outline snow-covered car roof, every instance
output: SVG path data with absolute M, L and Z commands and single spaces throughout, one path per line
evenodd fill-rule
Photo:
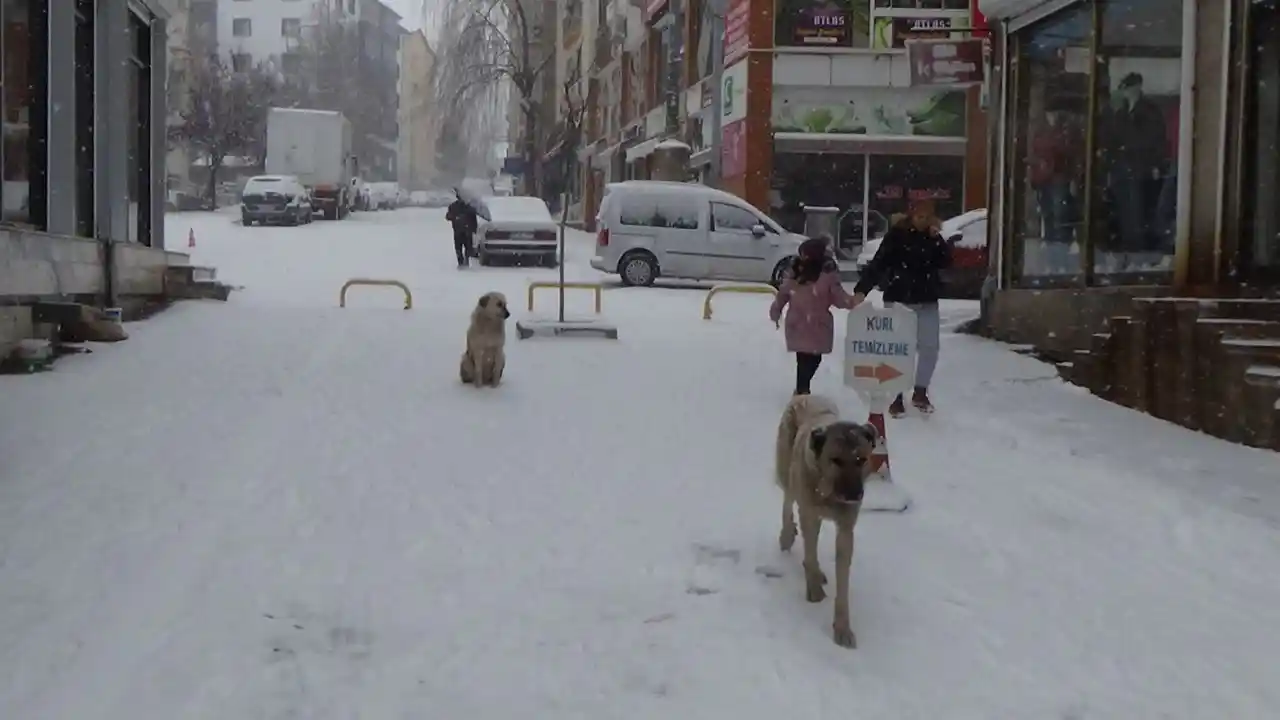
M 555 224 L 546 203 L 539 198 L 526 196 L 491 196 L 483 198 L 483 203 L 489 211 L 492 222 L 498 223 L 505 222 L 538 223 Z

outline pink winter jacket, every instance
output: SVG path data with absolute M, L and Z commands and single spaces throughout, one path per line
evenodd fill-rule
M 780 289 L 770 309 L 770 318 L 777 324 L 784 308 L 788 307 L 785 322 L 785 337 L 788 352 L 798 353 L 827 354 L 832 352 L 834 343 L 834 319 L 830 309 L 834 306 L 847 309 L 854 307 L 854 299 L 842 287 L 838 272 L 828 271 L 822 273 L 816 282 L 809 284 L 799 284 L 793 279 L 787 279 Z

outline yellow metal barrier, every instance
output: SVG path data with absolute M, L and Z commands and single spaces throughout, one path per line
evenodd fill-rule
M 352 278 L 343 285 L 340 292 L 340 307 L 346 307 L 346 298 L 348 290 L 354 286 L 391 286 L 400 288 L 403 292 L 405 297 L 404 309 L 408 310 L 412 308 L 413 304 L 412 295 L 407 285 L 402 282 L 395 280 L 386 280 L 362 278 Z
M 703 320 L 711 320 L 712 316 L 712 300 L 715 295 L 722 292 L 752 294 L 767 294 L 776 296 L 777 291 L 774 287 L 767 285 L 718 285 L 709 290 L 705 298 L 703 308 Z
M 592 291 L 594 296 L 594 310 L 597 315 L 602 313 L 602 285 L 598 283 L 578 282 L 566 282 L 562 284 L 558 282 L 533 282 L 528 285 L 527 296 L 527 308 L 531 313 L 534 308 L 534 290 L 541 288 L 549 288 L 558 289 L 562 287 L 566 289 L 580 289 Z

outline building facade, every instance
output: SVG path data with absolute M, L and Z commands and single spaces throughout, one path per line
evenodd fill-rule
M 380 0 L 216 0 L 217 28 L 217 52 L 238 72 L 263 64 L 285 78 L 307 73 L 322 75 L 321 82 L 333 81 L 336 74 L 344 86 L 335 90 L 325 108 L 342 110 L 353 123 L 353 143 L 363 176 L 371 180 L 394 180 L 397 176 L 399 104 L 399 54 L 402 29 L 399 15 Z M 318 60 L 307 57 L 308 42 L 314 42 L 320 54 L 342 54 Z M 335 32 L 348 33 L 338 40 Z
M 193 62 L 190 19 L 191 0 L 161 0 L 167 16 L 167 58 L 166 87 L 168 114 L 167 126 L 171 129 L 181 126 L 182 116 L 190 101 L 190 85 Z M 174 196 L 176 191 L 186 192 L 190 190 L 191 157 L 183 143 L 169 142 L 165 163 L 169 196 Z
M 0 347 L 32 333 L 31 302 L 42 299 L 71 299 L 92 303 L 115 302 L 118 297 L 141 293 L 160 294 L 170 255 L 164 251 L 164 221 L 166 133 L 166 15 L 155 0 L 95 3 L 90 0 L 6 0 L 1 6 L 3 90 L 0 106 L 5 138 L 0 150 L 3 179 L 0 195 Z
M 4 223 L 55 234 L 163 247 L 163 199 L 165 195 L 167 34 L 164 10 L 156 0 L 105 3 L 88 0 L 8 0 L 2 6 L 4 92 L 0 112 L 4 119 L 2 215 Z
M 986 205 L 988 94 L 983 87 L 914 85 L 905 43 L 913 39 L 970 39 L 984 31 L 969 0 L 859 0 L 839 6 L 814 0 L 653 0 L 642 4 L 606 3 L 602 30 L 615 48 L 621 46 L 619 68 L 601 66 L 601 98 L 621 109 L 624 120 L 616 143 L 601 143 L 593 166 L 605 181 L 655 177 L 659 160 L 652 155 L 662 141 L 674 137 L 689 146 L 691 157 L 685 178 L 722 187 L 748 200 L 796 232 L 805 229 L 805 205 L 838 208 L 837 239 L 842 256 L 851 259 L 866 239 L 882 234 L 891 215 L 904 209 L 911 197 L 930 197 L 945 217 Z
M 433 87 L 436 57 L 424 33 L 420 30 L 404 34 L 401 39 L 398 156 L 399 154 L 397 179 L 402 187 L 417 190 L 425 190 L 433 186 L 435 178 L 435 115 Z

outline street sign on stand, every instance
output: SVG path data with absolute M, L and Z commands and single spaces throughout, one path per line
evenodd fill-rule
M 895 397 L 910 390 L 914 382 L 916 356 L 917 320 L 914 312 L 905 306 L 876 307 L 871 302 L 865 302 L 848 313 L 844 357 L 844 383 L 858 394 L 870 410 L 869 423 L 875 427 L 878 435 L 876 451 L 871 460 L 873 477 L 866 485 L 862 510 L 904 512 L 911 503 L 910 495 L 892 481 L 884 416 Z

